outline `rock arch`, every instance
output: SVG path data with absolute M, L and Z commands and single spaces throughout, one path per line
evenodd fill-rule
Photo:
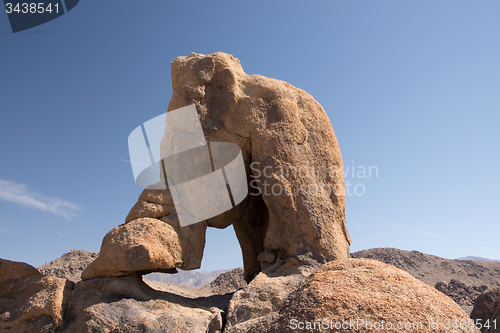
M 285 82 L 257 75 L 246 75 L 237 59 L 226 53 L 203 55 L 193 53 L 187 57 L 178 57 L 172 63 L 172 82 L 173 92 L 168 111 L 195 104 L 207 141 L 232 142 L 239 146 L 243 154 L 250 190 L 246 199 L 234 208 L 214 218 L 182 228 L 175 216 L 175 208 L 168 190 L 145 189 L 128 215 L 124 224 L 112 230 L 105 236 L 99 256 L 81 275 L 84 280 L 99 277 L 120 276 L 135 273 L 163 272 L 174 273 L 179 269 L 198 269 L 202 262 L 206 227 L 224 228 L 232 224 L 241 247 L 244 264 L 245 278 L 248 282 L 261 271 L 274 269 L 290 263 L 312 265 L 349 257 L 350 238 L 345 225 L 345 197 L 342 158 L 338 144 L 328 117 L 322 107 L 308 93 Z

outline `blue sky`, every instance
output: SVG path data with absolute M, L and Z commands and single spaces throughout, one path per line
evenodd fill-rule
M 135 185 L 128 159 L 127 137 L 136 126 L 166 111 L 171 94 L 170 62 L 176 57 L 196 53 L 228 52 L 239 58 L 247 74 L 258 74 L 283 80 L 309 92 L 326 110 L 338 139 L 346 168 L 350 167 L 346 180 L 353 185 L 347 200 L 347 225 L 353 240 L 351 251 L 377 247 L 392 247 L 452 258 L 470 255 L 500 259 L 499 189 L 500 185 L 500 1 L 354 1 L 192 2 L 120 0 L 82 0 L 71 12 L 41 26 L 13 35 L 6 14 L 0 15 L 0 257 L 40 265 L 72 249 L 98 251 L 105 233 L 122 223 L 142 190 Z M 241 255 L 232 229 L 209 229 L 202 270 L 212 270 L 241 266 Z M 361 167 L 376 166 L 371 178 L 355 177 Z

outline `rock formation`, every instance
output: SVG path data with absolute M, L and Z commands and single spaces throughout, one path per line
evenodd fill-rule
M 193 53 L 187 57 L 178 57 L 172 63 L 172 78 L 173 92 L 168 111 L 195 104 L 207 142 L 232 142 L 241 149 L 251 190 L 246 199 L 234 208 L 218 216 L 190 226 L 180 227 L 169 190 L 146 189 L 128 215 L 126 223 L 109 232 L 104 239 L 99 256 L 82 275 L 83 280 L 99 277 L 121 276 L 135 273 L 162 272 L 176 272 L 177 268 L 188 270 L 200 268 L 206 227 L 225 228 L 232 224 L 241 247 L 244 265 L 245 278 L 248 282 L 263 269 L 285 263 L 291 258 L 307 265 L 322 264 L 335 259 L 348 258 L 350 240 L 345 224 L 345 197 L 342 160 L 339 147 L 330 122 L 324 110 L 308 93 L 285 82 L 257 75 L 245 75 L 238 59 L 220 52 L 208 56 Z
M 23 332 L 53 332 L 62 322 L 64 312 L 67 306 L 73 283 L 64 279 L 51 276 L 43 276 L 33 267 L 25 263 L 11 261 L 0 259 L 0 331 L 7 331 L 12 333 Z
M 248 285 L 243 278 L 244 274 L 243 270 L 241 268 L 237 268 L 227 272 L 222 273 L 215 279 L 208 284 L 214 293 L 222 294 L 228 292 L 234 292 L 239 289 L 242 289 Z
M 214 333 L 221 332 L 224 312 L 234 291 L 246 285 L 239 269 L 223 274 L 210 284 L 200 288 L 179 287 L 159 282 L 143 280 L 137 275 L 114 278 L 100 278 L 74 283 L 62 277 L 46 276 L 40 274 L 38 270 L 28 264 L 0 259 L 0 331 L 16 333 L 33 332 L 49 333 L 60 332 L 66 333 L 93 332 L 99 333 L 120 332 L 187 332 Z M 71 279 L 75 272 L 87 265 L 87 260 L 95 256 L 93 252 L 74 250 L 39 268 L 47 274 L 69 275 Z M 158 290 L 153 290 L 147 283 L 152 285 Z
M 488 291 L 480 295 L 475 301 L 473 309 L 471 314 L 471 318 L 475 321 L 479 321 L 484 326 L 481 330 L 482 333 L 500 333 L 500 289 Z
M 448 297 L 430 286 L 414 278 L 408 273 L 389 265 L 369 259 L 349 259 L 332 261 L 311 272 L 296 273 L 285 276 L 260 274 L 252 281 L 246 289 L 236 292 L 229 304 L 227 322 L 224 333 L 244 333 L 257 332 L 264 333 L 279 332 L 283 333 L 301 331 L 313 332 L 336 331 L 348 332 L 391 331 L 420 332 L 478 332 L 476 328 L 456 329 L 450 326 L 447 330 L 445 320 L 466 322 L 470 319 L 461 308 Z
M 164 218 L 165 221 L 152 218 L 139 218 L 110 231 L 104 238 L 98 258 L 82 273 L 82 279 L 86 280 L 97 277 L 125 276 L 132 273 L 147 274 L 153 272 L 175 273 L 177 268 L 199 268 L 204 247 L 205 239 L 206 222 L 182 228 L 175 219 Z
M 233 143 L 241 149 L 251 193 L 238 205 L 222 214 L 198 223 L 181 227 L 170 189 L 146 188 L 123 224 L 110 231 L 104 238 L 99 255 L 82 273 L 82 281 L 74 283 L 62 278 L 41 275 L 30 265 L 0 260 L 0 330 L 12 332 L 76 333 L 143 332 L 192 332 L 196 333 L 291 332 L 299 330 L 318 332 L 327 325 L 329 330 L 352 332 L 375 330 L 385 331 L 401 329 L 411 332 L 477 332 L 476 329 L 446 329 L 445 320 L 468 320 L 466 313 L 447 296 L 399 269 L 374 260 L 349 258 L 350 239 L 345 224 L 345 198 L 342 161 L 339 148 L 328 118 L 320 105 L 307 93 L 281 81 L 244 73 L 238 60 L 227 54 L 217 53 L 208 56 L 193 54 L 175 59 L 172 65 L 173 93 L 169 111 L 195 104 L 207 141 Z M 240 278 L 228 283 L 224 276 L 201 288 L 174 286 L 143 280 L 141 275 L 153 272 L 175 273 L 179 269 L 198 269 L 202 261 L 206 227 L 224 228 L 233 224 L 243 255 L 245 283 L 236 270 L 225 274 Z M 44 270 L 50 274 L 66 274 L 69 270 L 49 270 Z

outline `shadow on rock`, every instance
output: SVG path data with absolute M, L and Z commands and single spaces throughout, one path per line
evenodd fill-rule
M 155 290 L 142 281 L 139 275 L 118 278 L 100 278 L 76 283 L 65 317 L 62 332 L 108 332 L 112 331 L 123 332 L 214 332 L 221 332 L 223 325 L 223 316 L 233 293 L 190 298 L 168 292 Z

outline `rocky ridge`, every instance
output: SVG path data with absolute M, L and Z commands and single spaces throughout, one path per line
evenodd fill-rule
M 225 270 L 205 271 L 180 271 L 176 274 L 155 273 L 151 273 L 144 276 L 144 278 L 151 280 L 156 281 L 186 286 L 196 287 L 200 287 L 208 284 L 214 280 L 223 273 L 230 271 L 229 268 Z
M 406 271 L 416 278 L 430 285 L 443 292 L 453 299 L 456 303 L 462 306 L 472 306 L 476 297 L 486 290 L 500 287 L 500 263 L 483 261 L 458 260 L 446 259 L 416 251 L 407 251 L 390 248 L 376 248 L 357 252 L 350 254 L 354 258 L 365 258 L 377 260 L 388 264 Z
M 37 268 L 40 273 L 44 275 L 53 276 L 64 278 L 75 283 L 81 280 L 81 274 L 89 264 L 97 258 L 98 253 L 89 251 L 77 250 L 73 250 L 64 254 L 60 257 Z

